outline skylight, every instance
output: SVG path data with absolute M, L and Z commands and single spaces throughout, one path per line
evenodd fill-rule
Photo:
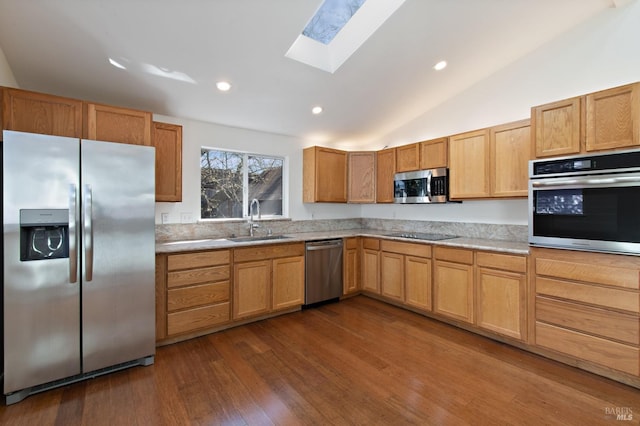
M 322 4 L 305 28 L 302 33 L 303 35 L 326 45 L 330 43 L 338 33 L 347 23 L 358 10 L 366 0 L 324 0 Z
M 328 72 L 333 73 L 402 5 L 406 0 L 325 0 L 284 56 Z

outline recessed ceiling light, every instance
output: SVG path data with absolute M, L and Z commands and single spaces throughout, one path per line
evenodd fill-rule
M 316 106 L 312 108 L 312 113 L 316 115 L 322 113 L 323 109 L 321 106 Z
M 446 68 L 447 64 L 447 62 L 443 60 L 435 64 L 433 68 L 438 71 L 443 69 Z
M 231 87 L 231 85 L 229 82 L 225 81 L 220 81 L 216 83 L 216 85 L 217 89 L 224 92 L 229 91 Z

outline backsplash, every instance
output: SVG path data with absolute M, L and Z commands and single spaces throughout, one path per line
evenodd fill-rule
M 358 229 L 372 229 L 389 232 L 418 232 L 448 234 L 465 237 L 521 242 L 528 242 L 528 229 L 526 225 L 513 225 L 449 222 L 402 220 L 358 218 L 348 219 L 304 220 L 300 221 L 286 220 L 268 220 L 256 221 L 261 226 L 255 230 L 255 235 L 266 235 L 270 229 L 273 234 L 288 234 L 308 232 L 318 232 Z M 156 241 L 172 241 L 225 238 L 233 235 L 238 236 L 244 236 L 249 234 L 249 229 L 246 221 L 232 221 L 228 222 L 205 222 L 186 224 L 172 224 L 156 225 Z

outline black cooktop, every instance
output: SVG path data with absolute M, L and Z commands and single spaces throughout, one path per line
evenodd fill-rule
M 403 233 L 397 233 L 387 234 L 391 237 L 408 238 L 412 239 L 425 240 L 436 241 L 457 238 L 457 236 L 445 234 L 426 233 L 401 232 Z

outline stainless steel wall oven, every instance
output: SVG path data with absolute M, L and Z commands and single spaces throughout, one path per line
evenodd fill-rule
M 633 150 L 529 161 L 529 241 L 531 245 L 640 255 L 640 150 Z

